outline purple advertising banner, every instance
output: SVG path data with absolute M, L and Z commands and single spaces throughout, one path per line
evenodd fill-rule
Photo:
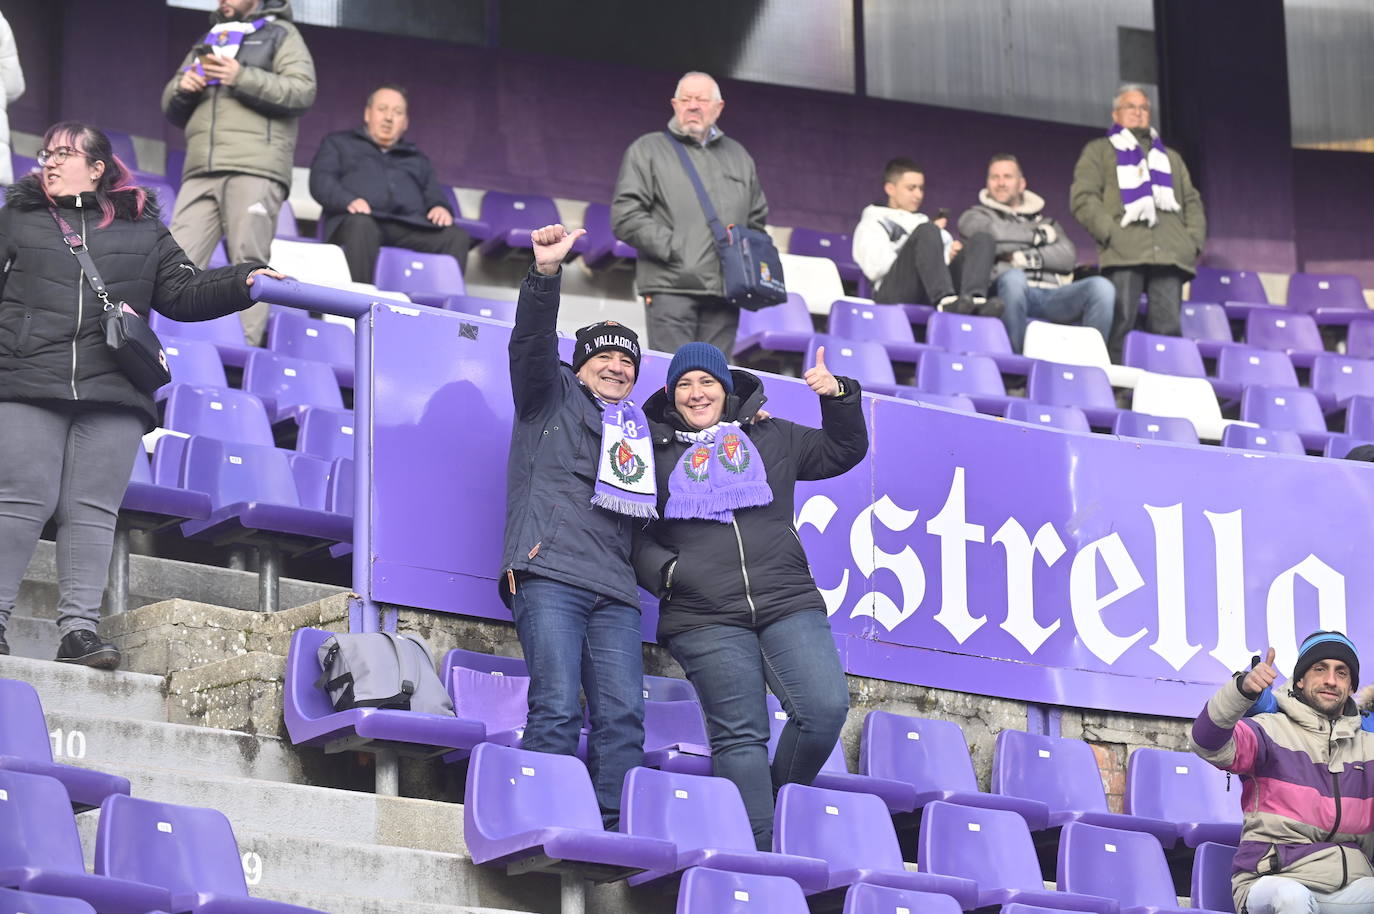
M 1366 606 L 1373 582 L 1368 554 L 1374 515 L 1374 469 L 1363 463 L 1282 456 L 1064 432 L 881 397 L 865 397 L 871 444 L 867 460 L 840 478 L 798 485 L 796 523 L 848 671 L 859 675 L 1028 701 L 1171 716 L 1192 716 L 1218 683 L 1272 645 L 1281 670 L 1291 667 L 1300 638 L 1318 628 L 1345 630 L 1360 644 L 1374 625 Z M 505 465 L 512 417 L 506 327 L 476 318 L 417 309 L 376 308 L 373 349 L 373 498 L 369 550 L 373 600 L 433 610 L 509 619 L 495 592 L 504 517 Z M 772 415 L 814 425 L 820 421 L 816 397 L 798 380 L 764 375 Z M 667 360 L 647 352 L 636 398 L 643 401 L 663 380 Z M 655 605 L 645 596 L 645 636 L 653 637 Z

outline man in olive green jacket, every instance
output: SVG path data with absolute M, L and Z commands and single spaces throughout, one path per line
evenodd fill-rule
M 671 101 L 674 113 L 667 130 L 646 134 L 630 145 L 621 165 L 611 209 L 612 225 L 616 237 L 637 249 L 636 290 L 645 300 L 649 348 L 672 353 L 689 341 L 706 341 L 731 354 L 739 319 L 738 308 L 723 299 L 724 288 L 716 243 L 692 183 L 673 144 L 684 146 L 724 227 L 733 224 L 763 231 L 769 211 L 752 158 L 742 145 L 727 136 L 715 125 L 725 104 L 717 83 L 706 73 L 691 72 L 683 76 Z
M 223 236 L 231 263 L 268 262 L 278 214 L 291 184 L 298 118 L 315 102 L 316 80 L 312 57 L 292 20 L 290 0 L 222 0 L 211 18 L 212 28 L 193 48 L 162 92 L 162 109 L 170 123 L 185 130 L 188 149 L 170 231 L 191 260 L 203 269 Z M 260 303 L 240 313 L 248 343 L 261 344 L 267 320 L 267 303 Z
M 1087 142 L 1075 167 L 1071 193 L 1072 214 L 1097 242 L 1102 274 L 1113 282 L 1117 294 L 1115 318 L 1107 346 L 1114 362 L 1121 362 L 1126 333 L 1134 327 L 1141 292 L 1148 295 L 1147 329 L 1150 333 L 1179 336 L 1182 283 L 1192 276 L 1206 237 L 1206 221 L 1202 201 L 1179 154 L 1164 146 L 1150 124 L 1150 101 L 1138 86 L 1125 86 L 1116 94 L 1112 116 L 1114 124 L 1107 136 Z

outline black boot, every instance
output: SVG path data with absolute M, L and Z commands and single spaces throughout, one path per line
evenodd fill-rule
M 10 653 L 10 647 L 4 637 L 4 629 L 0 627 L 0 656 L 9 655 Z
M 56 658 L 58 661 L 84 665 L 99 669 L 113 670 L 119 666 L 121 659 L 120 653 L 114 645 L 105 642 L 92 630 L 80 629 L 70 632 L 62 638 Z

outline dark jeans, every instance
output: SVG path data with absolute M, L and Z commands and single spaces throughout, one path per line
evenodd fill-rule
M 964 296 L 985 296 L 989 288 L 996 244 L 989 233 L 979 233 L 963 239 L 963 248 L 949 264 L 945 264 L 943 239 L 940 229 L 930 221 L 918 226 L 899 251 L 897 257 L 873 297 L 877 303 L 919 303 L 936 304 L 942 299 L 957 293 Z
M 58 626 L 61 637 L 79 629 L 95 630 L 108 575 L 118 511 L 126 490 L 144 426 L 141 416 L 119 409 L 91 409 L 55 404 L 52 408 L 19 402 L 0 402 L 0 557 L 0 632 L 4 629 L 13 610 L 25 571 L 47 520 L 52 517 L 56 526 L 56 557 L 59 583 Z
M 649 348 L 672 354 L 687 342 L 704 341 L 716 346 L 726 355 L 727 360 L 731 359 L 739 321 L 739 309 L 717 296 L 695 296 L 658 292 L 645 296 L 646 318 Z
M 820 611 L 795 612 L 757 631 L 739 626 L 712 624 L 688 630 L 672 637 L 667 647 L 696 689 L 706 718 L 715 775 L 729 778 L 740 789 L 759 850 L 771 850 L 775 791 L 786 783 L 811 784 L 834 748 L 846 718 L 849 703 L 847 686 L 827 617 Z M 765 683 L 778 697 L 790 718 L 783 730 L 770 768 L 767 752 L 769 728 Z
M 378 219 L 366 214 L 347 214 L 342 218 L 327 240 L 343 248 L 353 282 L 373 283 L 375 273 L 375 263 L 381 246 L 400 247 L 426 253 L 449 254 L 456 259 L 461 270 L 466 274 L 466 259 L 470 244 L 470 238 L 466 231 L 456 225 L 426 228 L 386 219 Z
M 588 765 L 607 829 L 618 825 L 623 778 L 628 770 L 643 763 L 643 680 L 641 618 L 638 608 L 569 584 L 528 574 L 519 577 L 512 605 L 517 632 L 530 673 L 529 712 L 521 748 L 567 756 L 576 754 L 582 721 L 579 691 L 585 692 L 589 719 Z
M 1151 334 L 1181 336 L 1180 309 L 1182 285 L 1186 277 L 1184 272 L 1173 266 L 1141 265 L 1137 266 L 1104 268 L 1101 273 L 1112 282 L 1116 291 L 1116 309 L 1108 349 L 1113 362 L 1120 363 L 1124 352 L 1124 341 L 1127 333 L 1134 328 L 1139 311 L 1139 298 L 1143 291 L 1147 296 L 1146 330 Z

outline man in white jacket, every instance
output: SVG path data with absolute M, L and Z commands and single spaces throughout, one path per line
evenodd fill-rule
M 994 246 L 991 237 L 977 234 L 959 242 L 919 210 L 924 197 L 926 179 L 920 167 L 909 158 L 896 158 L 887 163 L 884 173 L 884 190 L 888 203 L 867 206 L 853 235 L 852 252 L 855 260 L 874 287 L 874 301 L 881 303 L 931 303 L 941 310 L 997 316 L 1001 314 L 1001 302 L 987 297 L 993 262 Z
M 12 28 L 0 12 L 0 84 L 3 88 L 3 93 L 0 97 L 0 180 L 5 187 L 14 182 L 10 142 L 10 135 L 7 110 L 10 103 L 18 99 L 25 92 L 25 83 Z

